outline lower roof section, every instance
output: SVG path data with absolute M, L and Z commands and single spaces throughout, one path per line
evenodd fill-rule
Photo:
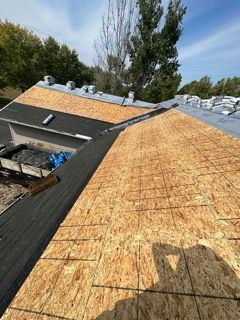
M 0 144 L 5 144 L 3 145 L 10 146 L 11 144 L 11 134 L 9 126 L 7 122 L 3 121 L 0 120 Z
M 75 135 L 77 134 L 87 136 L 94 138 L 102 131 L 107 129 L 111 127 L 112 123 L 102 121 L 98 120 L 75 115 L 57 111 L 53 111 L 49 109 L 37 107 L 26 104 L 16 102 L 12 102 L 7 106 L 0 111 L 0 119 L 4 120 L 11 123 L 15 123 L 28 126 L 42 129 L 61 133 L 65 133 Z M 47 126 L 41 123 L 51 114 L 55 115 L 53 119 Z
M 121 132 L 71 210 L 64 220 L 34 268 L 5 313 L 3 319 L 99 319 L 139 319 L 143 320 L 172 319 L 240 319 L 239 301 L 240 295 L 240 244 L 239 235 L 240 213 L 240 144 L 239 140 L 176 110 L 170 111 L 134 125 Z M 51 208 L 46 204 L 34 211 L 33 218 L 38 219 L 38 210 L 41 219 L 47 218 L 51 223 L 60 210 L 56 195 L 46 193 L 42 195 L 50 200 Z M 7 222 L 11 228 L 12 238 L 16 227 L 9 218 Z M 66 187 L 70 188 L 73 174 L 70 170 L 69 181 L 65 179 Z M 79 180 L 84 172 L 79 164 Z M 18 247 L 24 244 L 12 241 Z M 18 222 L 24 213 L 20 211 Z M 17 264 L 11 263 L 15 269 Z
M 29 273 L 31 269 L 41 255 L 45 247 L 71 208 L 81 192 L 84 188 L 109 149 L 119 133 L 115 132 L 88 143 L 80 149 L 70 160 L 60 167 L 54 173 L 60 178 L 60 182 L 56 185 L 32 197 L 27 195 L 17 202 L 0 216 L 0 299 L 0 316 L 18 289 Z

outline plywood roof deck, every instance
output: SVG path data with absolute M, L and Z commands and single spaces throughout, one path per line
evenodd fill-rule
M 118 105 L 92 99 L 84 98 L 61 92 L 34 86 L 18 97 L 15 101 L 22 103 L 31 105 L 35 106 L 63 112 L 95 119 L 109 122 L 113 123 L 117 123 L 142 114 L 151 111 L 151 108 L 146 108 L 126 107 Z
M 69 213 L 47 248 L 5 313 L 3 319 L 131 319 L 238 319 L 240 315 L 240 262 L 239 258 L 240 204 L 240 141 L 175 110 L 169 112 L 130 127 L 121 133 Z

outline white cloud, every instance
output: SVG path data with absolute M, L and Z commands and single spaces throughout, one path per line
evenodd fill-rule
M 58 41 L 76 49 L 79 54 L 80 60 L 88 64 L 92 64 L 93 62 L 94 50 L 93 43 L 98 34 L 99 27 L 105 3 L 105 0 L 100 0 L 96 1 L 96 10 L 90 10 L 87 12 L 81 12 L 81 6 L 79 2 L 77 7 L 74 5 L 77 1 L 62 1 L 56 2 L 36 0 L 9 0 L 7 1 L 1 1 L 0 8 L 0 19 L 2 20 L 7 19 L 12 22 L 21 24 L 22 25 L 33 30 L 33 32 L 43 38 L 44 38 L 51 34 Z M 73 22 L 73 16 L 74 10 L 79 10 L 79 19 Z M 87 13 L 87 20 L 85 17 Z
M 240 44 L 238 40 L 239 36 L 240 28 L 240 21 L 239 20 L 229 23 L 225 25 L 218 30 L 204 38 L 188 46 L 183 47 L 179 49 L 179 57 L 181 62 L 183 62 L 190 59 L 199 57 L 203 58 L 205 54 L 205 58 L 206 56 L 209 60 L 209 54 L 214 55 L 218 54 L 222 56 L 236 55 L 236 52 L 240 52 Z

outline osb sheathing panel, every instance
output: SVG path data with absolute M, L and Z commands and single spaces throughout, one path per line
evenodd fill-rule
M 121 133 L 71 210 L 10 306 L 7 314 L 20 317 L 19 313 L 13 314 L 17 308 L 31 312 L 37 312 L 40 318 L 49 315 L 71 319 L 170 319 L 209 319 L 239 319 L 239 311 L 240 275 L 239 252 L 239 229 L 240 207 L 239 172 L 239 154 L 236 150 L 240 147 L 240 141 L 175 110 L 166 113 L 130 127 Z
M 183 240 L 183 246 L 188 267 L 194 290 L 198 295 L 208 295 L 218 297 L 240 298 L 240 264 L 239 260 L 227 241 L 225 240 L 206 239 L 197 241 L 191 240 Z
M 232 320 L 239 319 L 240 317 L 240 300 L 218 299 L 219 300 L 200 297 L 196 298 L 199 309 L 199 314 L 200 312 L 201 319 L 227 319 Z
M 166 241 L 153 243 L 154 242 L 142 242 L 140 246 L 140 253 L 141 257 L 139 281 L 139 285 L 142 290 L 146 289 L 152 291 L 166 292 L 170 293 L 174 292 L 189 293 L 189 294 L 193 293 L 191 282 L 184 257 L 184 253 L 182 249 L 179 241 L 174 240 L 170 241 L 166 239 Z
M 178 295 L 165 294 L 159 293 L 146 292 L 142 292 L 139 296 L 139 320 L 172 319 L 178 319 L 195 320 L 200 319 L 199 316 L 197 306 L 194 297 L 190 296 Z
M 125 107 L 114 104 L 109 103 L 92 99 L 85 98 L 65 93 L 55 91 L 50 89 L 46 89 L 34 86 L 16 99 L 17 102 L 23 103 L 35 106 L 77 115 L 109 122 L 117 123 L 142 114 L 147 111 L 149 112 L 151 110 L 145 108 Z
M 65 317 L 71 319 L 78 319 L 82 316 L 87 300 L 88 296 L 90 292 L 93 275 L 93 269 L 95 265 L 93 262 L 79 261 L 68 261 L 68 263 L 65 263 L 64 267 L 52 291 L 50 296 L 43 309 L 43 312 L 49 314 L 53 314 L 57 316 Z
M 85 315 L 84 320 L 91 320 L 95 319 L 102 320 L 110 320 L 114 319 L 118 320 L 127 319 L 137 319 L 138 308 L 137 291 L 117 289 L 113 288 L 101 288 L 93 287 L 90 294 L 89 300 L 86 307 L 86 311 Z
M 137 242 L 127 241 L 108 241 L 104 249 L 104 252 L 100 260 L 94 282 L 94 285 L 110 287 L 129 288 L 138 289 L 139 258 L 139 245 Z
M 5 313 L 1 319 L 4 320 L 35 320 L 40 319 L 43 320 L 43 315 L 39 318 L 39 314 L 37 313 L 25 311 L 18 310 L 12 309 L 9 308 Z M 47 320 L 47 318 L 45 319 Z

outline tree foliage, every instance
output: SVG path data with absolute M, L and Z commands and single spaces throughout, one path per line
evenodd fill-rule
M 176 92 L 181 80 L 181 76 L 177 73 L 179 65 L 178 60 L 178 54 L 176 45 L 182 33 L 182 22 L 186 9 L 181 3 L 181 0 L 170 0 L 162 29 L 161 27 L 163 12 L 163 8 L 160 0 L 138 0 L 139 17 L 136 32 L 130 39 L 129 51 L 131 64 L 130 71 L 131 75 L 132 89 L 142 98 L 146 98 L 148 101 L 157 102 L 167 99 L 172 98 Z
M 7 22 L 0 22 L 0 45 L 2 53 L 1 54 L 1 68 L 0 72 L 4 83 L 14 87 L 19 87 L 23 91 L 39 80 L 43 75 L 43 64 L 41 59 L 43 50 L 43 48 L 41 40 L 31 32 L 26 29 L 12 23 L 5 21 Z
M 64 44 L 59 44 L 53 37 L 49 37 L 44 40 L 44 55 L 43 59 L 44 63 L 44 73 L 54 75 L 58 83 L 64 84 L 68 81 L 71 80 L 76 82 L 77 86 L 82 86 L 86 82 L 90 83 L 93 79 L 93 75 L 91 69 L 78 60 L 78 55 L 76 50 L 70 48 Z
M 204 99 L 209 98 L 212 96 L 223 95 L 228 95 L 238 97 L 240 97 L 240 79 L 239 77 L 229 78 L 224 78 L 220 80 L 214 85 L 213 84 L 210 77 L 206 76 L 197 81 L 193 81 L 185 85 L 179 90 L 179 94 L 185 94 L 196 95 Z
M 14 87 L 18 87 L 23 91 L 30 87 L 38 81 L 43 78 L 44 75 L 49 74 L 54 76 L 58 83 L 65 84 L 67 81 L 72 80 L 76 82 L 79 87 L 85 82 L 90 83 L 93 81 L 93 70 L 79 61 L 77 52 L 64 44 L 59 44 L 54 38 L 50 37 L 42 41 L 41 39 L 25 28 L 7 21 L 3 22 L 0 21 L 0 87 L 10 86 Z
M 176 93 L 182 77 L 177 73 L 179 65 L 176 45 L 182 33 L 182 19 L 187 9 L 181 4 L 181 0 L 170 0 L 164 18 L 164 10 L 161 0 L 108 0 L 108 4 L 106 13 L 103 19 L 99 37 L 96 43 L 96 51 L 98 59 L 98 67 L 97 82 L 102 89 L 115 94 L 123 94 L 130 90 L 135 92 L 138 98 L 145 99 L 154 102 L 158 102 L 164 99 L 172 98 Z
M 152 77 L 155 72 L 156 67 L 158 62 L 159 52 L 158 52 L 160 40 L 159 24 L 163 13 L 163 8 L 160 1 L 156 0 L 139 0 L 137 3 L 139 11 L 139 17 L 137 25 L 137 29 L 135 33 L 131 38 L 129 42 L 129 50 L 131 65 L 130 69 L 132 85 L 132 89 L 136 92 L 139 92 L 145 86 L 151 83 Z
M 224 78 L 218 81 L 215 86 L 213 86 L 212 90 L 212 94 L 215 95 L 228 95 L 238 97 L 240 97 L 240 77 L 236 77 L 232 78 Z
M 196 80 L 189 83 L 182 87 L 179 91 L 180 94 L 185 94 L 196 95 L 204 99 L 209 98 L 212 94 L 212 82 L 210 78 L 211 77 L 205 76 L 198 81 L 196 81 Z

